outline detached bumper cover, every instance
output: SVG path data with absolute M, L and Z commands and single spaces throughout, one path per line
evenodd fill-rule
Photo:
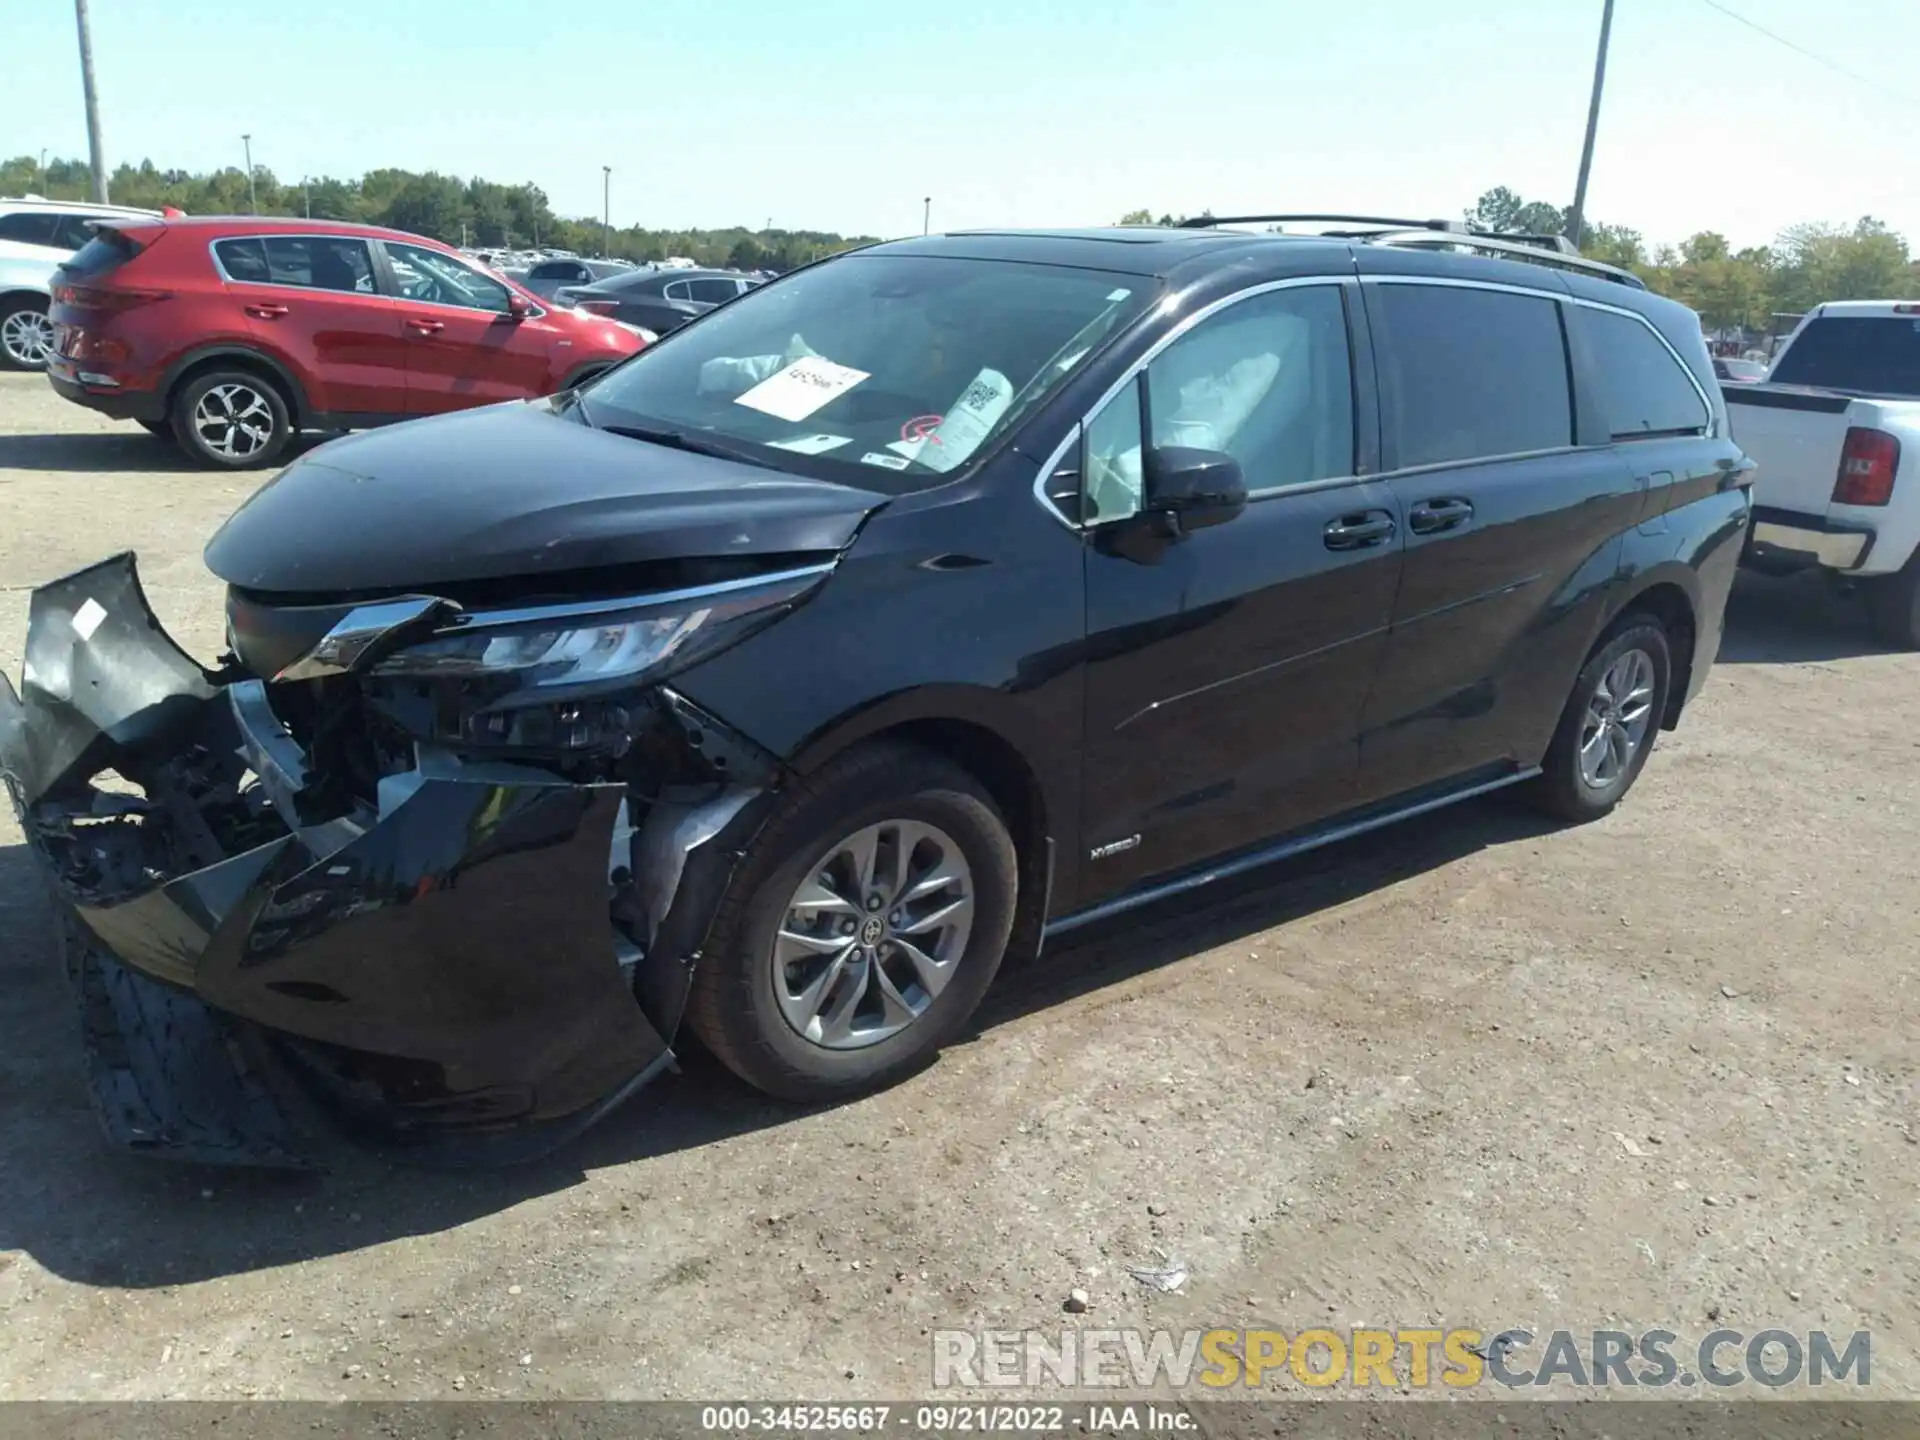
M 609 918 L 609 858 L 627 787 L 574 784 L 530 766 L 471 764 L 423 749 L 416 770 L 382 780 L 378 811 L 302 824 L 300 751 L 248 685 L 223 687 L 167 638 L 147 605 L 128 554 L 35 591 L 21 694 L 0 676 L 0 770 L 72 934 L 68 960 L 87 1013 L 96 1097 L 113 1138 L 159 1154 L 273 1164 L 297 1163 L 286 1131 L 240 1041 L 269 1036 L 272 1053 L 371 1137 L 485 1162 L 527 1158 L 574 1134 L 672 1061 L 667 1043 L 705 926 L 674 899 L 684 889 L 711 896 L 717 871 L 695 847 L 719 839 L 727 823 L 697 824 L 655 913 L 654 938 L 680 937 L 637 975 L 622 967 Z M 685 834 L 690 816 L 738 817 L 744 800 L 728 795 L 721 803 L 661 809 L 667 831 Z M 636 997 L 636 977 L 655 1000 L 658 1028 Z M 659 825 L 632 839 L 658 848 Z M 139 786 L 114 788 L 107 771 Z

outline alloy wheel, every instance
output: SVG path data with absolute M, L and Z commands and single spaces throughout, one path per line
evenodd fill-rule
M 1628 769 L 1643 746 L 1651 726 L 1656 672 L 1652 658 L 1642 649 L 1629 649 L 1618 656 L 1603 674 L 1589 700 L 1580 735 L 1579 766 L 1582 782 L 1590 788 L 1603 791 L 1615 783 Z
M 53 354 L 54 340 L 54 325 L 44 313 L 30 309 L 18 309 L 0 319 L 0 347 L 14 364 L 27 368 L 44 368 Z
M 786 1022 L 804 1039 L 829 1050 L 851 1050 L 873 1045 L 897 1035 L 923 1016 L 953 976 L 966 949 L 975 910 L 976 887 L 971 870 L 957 843 L 942 829 L 922 822 L 892 819 L 866 827 L 840 840 L 816 860 L 787 904 L 770 959 L 775 998 Z
M 271 441 L 276 419 L 267 398 L 257 389 L 242 382 L 228 382 L 210 388 L 195 405 L 191 422 L 195 434 L 208 451 L 226 459 L 245 460 L 259 453 Z

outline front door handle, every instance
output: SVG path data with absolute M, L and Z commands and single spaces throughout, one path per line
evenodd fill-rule
M 1392 537 L 1396 529 L 1394 519 L 1385 512 L 1376 510 L 1341 516 L 1325 525 L 1323 533 L 1325 546 L 1331 550 L 1341 551 L 1372 547 L 1382 544 Z
M 1428 535 L 1456 529 L 1470 521 L 1473 515 L 1473 505 L 1465 498 L 1441 498 L 1418 503 L 1408 511 L 1409 528 L 1417 535 Z
M 274 319 L 286 316 L 289 312 L 289 306 L 278 303 L 261 302 L 247 304 L 244 308 L 246 314 L 252 317 L 262 319 Z
M 410 319 L 405 322 L 409 328 L 421 335 L 433 335 L 442 332 L 445 327 L 444 322 L 421 319 Z

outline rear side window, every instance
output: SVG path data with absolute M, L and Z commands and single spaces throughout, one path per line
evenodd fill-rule
M 54 245 L 57 225 L 61 217 L 51 212 L 20 212 L 0 217 L 0 240 L 4 240 L 41 245 Z
M 246 283 L 264 283 L 356 293 L 372 293 L 375 289 L 369 249 L 365 242 L 347 237 L 241 237 L 217 242 L 214 249 L 229 279 Z
M 1384 411 L 1398 466 L 1416 466 L 1569 446 L 1574 438 L 1568 365 L 1558 303 L 1550 299 L 1462 287 L 1384 284 L 1368 286 L 1367 304 L 1380 338 L 1379 366 Z
M 99 278 L 135 256 L 139 247 L 119 232 L 108 229 L 100 229 L 74 254 L 65 261 L 62 268 L 67 275 L 76 278 Z
M 708 278 L 689 281 L 687 287 L 691 299 L 696 302 L 715 304 L 723 303 L 733 298 L 739 293 L 737 285 L 732 280 Z
M 1920 316 L 1842 316 L 1819 318 L 1806 325 L 1780 358 L 1770 377 L 1773 382 L 1882 394 L 1920 397 Z
M 1597 370 L 1598 396 L 1613 440 L 1703 432 L 1711 418 L 1709 410 L 1680 362 L 1645 324 L 1630 317 L 1578 305 L 1572 313 Z

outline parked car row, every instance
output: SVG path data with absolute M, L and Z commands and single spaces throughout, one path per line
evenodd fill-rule
M 204 1082 L 241 1051 L 194 1041 L 239 1026 L 375 1142 L 473 1160 L 523 1159 L 574 1135 L 670 1066 L 683 1027 L 754 1086 L 795 1101 L 841 1099 L 906 1077 L 962 1032 L 1007 954 L 1224 876 L 1508 786 L 1568 822 L 1612 811 L 1707 680 L 1750 516 L 1752 464 L 1733 437 L 1696 316 L 1618 269 L 1513 242 L 1452 254 L 1457 239 L 1391 221 L 1338 237 L 1154 228 L 927 236 L 864 248 L 738 297 L 677 336 L 561 395 L 345 438 L 295 461 L 212 536 L 204 559 L 227 588 L 229 651 L 216 671 L 187 660 L 144 603 L 131 556 L 107 560 L 34 593 L 23 691 L 0 685 L 0 757 L 35 855 L 78 923 L 72 961 L 106 1056 L 138 1053 L 141 1077 L 100 1108 L 121 1140 L 180 1157 L 295 1164 L 261 1079 Z M 443 249 L 386 231 L 229 221 L 106 224 L 59 281 L 56 383 L 94 404 L 167 405 L 183 437 L 315 416 L 264 348 L 296 328 L 340 416 L 400 388 L 418 410 L 472 402 L 470 346 L 510 350 L 533 331 L 524 394 L 612 353 L 612 322 L 538 304 Z M 166 317 L 189 308 L 223 350 L 199 360 Z M 248 1097 L 208 1120 L 207 1095 Z M 98 794 L 106 769 L 139 787 Z
M 698 269 L 634 270 L 597 279 L 591 283 L 565 286 L 553 292 L 556 302 L 637 325 L 657 335 L 666 334 L 763 283 L 755 278 L 729 271 Z
M 135 421 L 209 467 L 244 468 L 270 464 L 297 431 L 357 429 L 487 403 L 547 395 L 578 383 L 640 351 L 650 337 L 635 325 L 553 304 L 434 241 L 373 226 L 288 218 L 174 218 L 124 213 L 92 221 L 92 237 L 52 275 L 46 370 L 58 394 L 105 415 Z

